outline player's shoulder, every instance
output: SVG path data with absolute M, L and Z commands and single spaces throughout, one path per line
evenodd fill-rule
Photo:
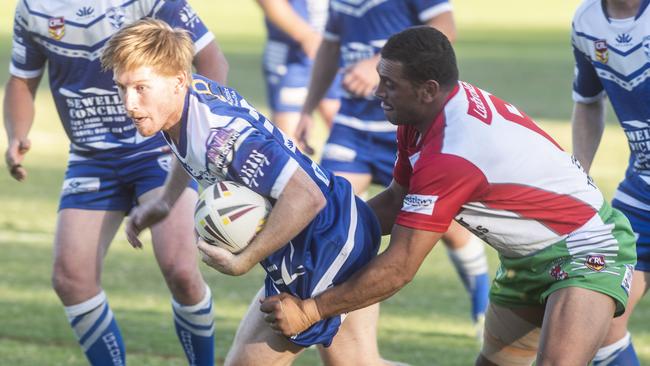
M 578 29 L 583 28 L 587 24 L 593 21 L 594 17 L 602 16 L 602 5 L 601 0 L 584 0 L 578 7 L 575 12 L 573 18 L 573 25 L 574 29 Z

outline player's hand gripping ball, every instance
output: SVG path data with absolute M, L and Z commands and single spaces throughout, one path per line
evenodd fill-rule
M 267 217 L 272 207 L 267 199 L 239 183 L 228 181 L 222 181 L 208 187 L 203 190 L 196 205 L 194 217 L 196 231 L 203 240 L 209 244 L 221 247 L 233 253 L 237 253 L 246 247 L 263 227 Z

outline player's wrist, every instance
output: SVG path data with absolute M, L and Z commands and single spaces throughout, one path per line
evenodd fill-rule
M 319 309 L 317 299 L 313 298 L 304 299 L 302 305 L 303 311 L 307 317 L 310 323 L 313 324 L 323 319 L 322 318 L 321 313 Z

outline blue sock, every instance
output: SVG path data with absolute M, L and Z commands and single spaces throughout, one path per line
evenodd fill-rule
M 80 304 L 64 307 L 66 314 L 75 334 L 91 365 L 112 366 L 120 366 L 125 365 L 125 348 L 119 328 L 106 299 L 105 293 L 102 290 L 98 295 Z
M 490 283 L 489 284 L 488 268 L 486 256 L 483 243 L 474 236 L 473 235 L 464 247 L 456 250 L 448 250 L 448 254 L 454 266 L 470 296 L 473 322 L 477 322 L 483 317 L 487 308 Z
M 634 349 L 629 331 L 622 339 L 610 345 L 600 348 L 596 354 L 592 362 L 592 366 L 639 366 L 640 362 Z
M 205 296 L 198 304 L 185 306 L 178 303 L 172 299 L 172 305 L 174 316 L 174 321 L 177 335 L 187 357 L 190 366 L 214 365 L 214 315 L 212 309 L 212 300 L 211 291 L 206 284 Z

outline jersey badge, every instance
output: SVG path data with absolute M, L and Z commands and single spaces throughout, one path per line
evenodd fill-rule
M 605 258 L 603 255 L 587 255 L 585 262 L 586 267 L 592 270 L 597 272 L 601 271 L 606 267 L 606 263 Z
M 64 36 L 65 32 L 65 22 L 64 17 L 54 17 L 49 19 L 48 24 L 48 31 L 51 37 L 56 40 L 60 40 Z
M 113 7 L 108 9 L 106 13 L 106 17 L 112 26 L 117 29 L 121 28 L 125 21 L 125 14 L 124 10 L 120 7 Z
M 602 63 L 605 64 L 608 62 L 608 50 L 607 41 L 603 39 L 599 40 L 594 41 L 594 45 L 595 55 L 597 61 Z

